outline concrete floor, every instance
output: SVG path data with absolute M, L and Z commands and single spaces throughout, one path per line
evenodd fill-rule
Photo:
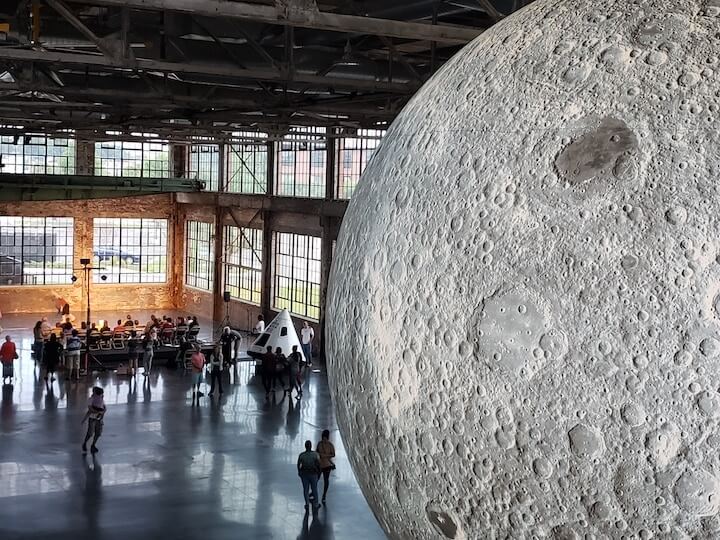
M 190 377 L 163 367 L 147 381 L 141 375 L 134 380 L 111 373 L 97 373 L 79 383 L 67 383 L 62 379 L 47 387 L 30 357 L 30 327 L 38 316 L 5 316 L 0 323 L 22 349 L 14 385 L 3 386 L 0 407 L 0 539 L 162 539 L 359 539 L 368 540 L 385 538 L 363 497 L 350 468 L 336 425 L 324 372 L 312 372 L 302 401 L 277 398 L 269 402 L 247 363 L 226 379 L 225 393 L 220 402 L 204 397 L 200 407 L 190 407 Z M 306 438 L 317 441 L 323 428 L 329 429 L 338 455 L 326 506 L 315 513 L 305 513 L 295 462 Z M 80 425 L 92 385 L 103 386 L 108 410 L 99 454 L 83 456 L 80 446 L 85 428 Z

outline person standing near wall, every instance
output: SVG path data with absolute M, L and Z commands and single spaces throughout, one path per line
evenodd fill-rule
M 314 337 L 314 330 L 307 321 L 303 321 L 303 326 L 301 330 L 301 344 L 303 352 L 307 365 L 312 365 L 312 344 Z
M 324 480 L 322 502 L 325 503 L 328 490 L 331 471 L 335 469 L 335 465 L 332 460 L 335 456 L 335 449 L 333 444 L 329 440 L 330 433 L 328 429 L 322 432 L 321 441 L 316 445 L 316 450 L 320 458 L 320 468 Z

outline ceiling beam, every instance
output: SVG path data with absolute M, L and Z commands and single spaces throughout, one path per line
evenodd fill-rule
M 310 85 L 323 88 L 340 88 L 358 91 L 383 91 L 404 94 L 409 94 L 417 90 L 417 85 L 381 81 L 300 74 L 289 75 L 280 71 L 268 69 L 244 69 L 226 65 L 203 63 L 172 62 L 144 59 L 136 59 L 136 68 L 145 71 L 156 71 L 168 73 L 180 73 L 222 77 L 234 79 L 259 80 L 269 82 L 296 83 Z M 28 62 L 40 62 L 54 64 L 64 64 L 111 69 L 116 68 L 107 57 L 99 55 L 59 52 L 48 50 L 38 50 L 3 47 L 0 50 L 0 60 Z
M 273 6 L 222 0 L 69 0 L 85 4 L 120 7 L 142 10 L 160 10 L 212 17 L 234 18 L 279 25 L 288 25 L 303 28 L 359 34 L 382 35 L 388 37 L 403 39 L 421 39 L 443 43 L 462 44 L 468 43 L 478 36 L 485 29 L 459 26 L 428 24 L 323 12 L 293 11 L 284 12 Z

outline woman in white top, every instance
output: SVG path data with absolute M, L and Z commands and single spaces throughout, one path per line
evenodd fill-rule
M 253 334 L 258 335 L 263 333 L 265 329 L 264 315 L 258 315 L 258 321 L 255 326 L 253 332 Z

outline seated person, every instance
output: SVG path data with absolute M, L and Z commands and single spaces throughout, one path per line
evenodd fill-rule
M 177 327 L 186 326 L 187 326 L 184 317 L 181 316 L 177 318 Z
M 73 327 L 72 323 L 69 317 L 66 317 L 64 322 L 61 324 L 61 328 L 62 328 L 64 332 L 69 333 L 72 331 Z
M 124 333 L 126 329 L 126 325 L 123 324 L 122 320 L 117 320 L 117 325 L 113 328 L 113 332 L 116 333 Z
M 170 329 L 175 328 L 175 326 L 171 318 L 166 316 L 162 325 L 163 330 L 164 329 Z
M 128 314 L 124 323 L 124 326 L 128 328 L 132 328 L 132 327 L 136 326 L 136 324 L 133 320 L 130 314 Z
M 107 332 L 111 331 L 111 330 L 108 324 L 108 321 L 103 321 L 103 325 L 101 329 L 100 328 L 100 332 Z
M 136 328 L 136 329 L 140 327 L 140 323 L 139 320 L 134 320 L 134 328 Z
M 100 332 L 100 331 L 97 327 L 96 323 L 92 322 L 91 325 L 89 332 L 92 334 L 99 334 Z
M 193 328 L 195 326 L 199 326 L 199 324 L 196 316 L 192 316 L 188 318 L 188 326 L 189 328 Z

